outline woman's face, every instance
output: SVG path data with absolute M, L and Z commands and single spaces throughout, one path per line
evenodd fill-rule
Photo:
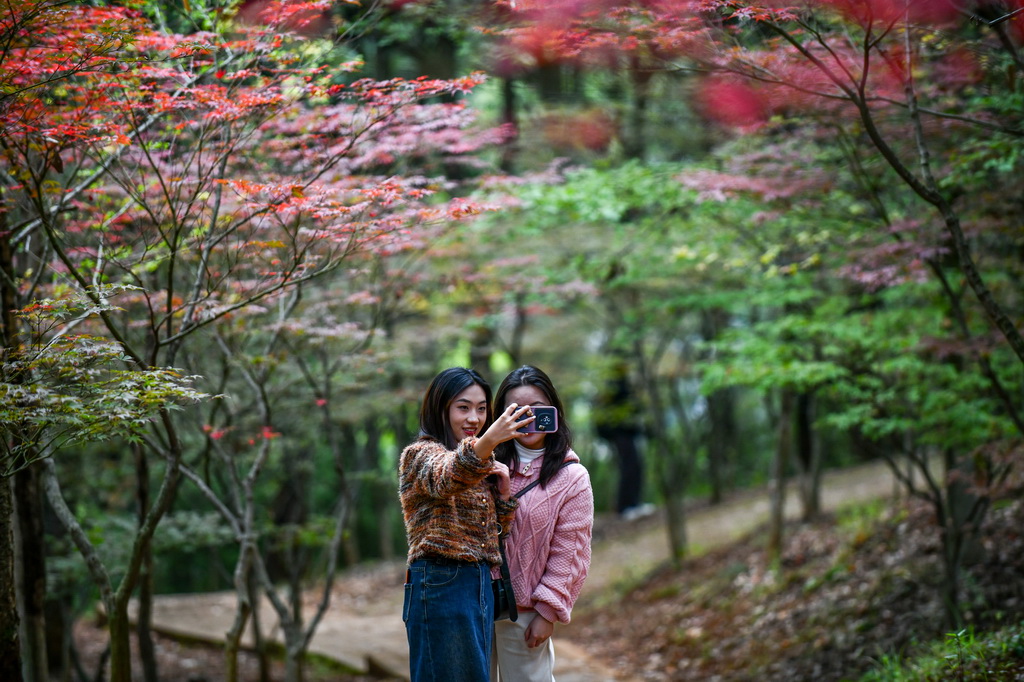
M 503 409 L 513 402 L 520 406 L 528 405 L 532 407 L 535 406 L 550 405 L 549 398 L 537 387 L 530 385 L 522 385 L 508 391 L 505 396 Z M 518 437 L 516 440 L 525 447 L 531 449 L 540 449 L 544 447 L 545 433 L 530 433 Z
M 487 407 L 486 394 L 481 386 L 473 384 L 457 395 L 450 405 L 448 416 L 449 423 L 453 436 L 457 442 L 467 437 L 475 436 L 482 432 L 486 425 L 487 413 Z

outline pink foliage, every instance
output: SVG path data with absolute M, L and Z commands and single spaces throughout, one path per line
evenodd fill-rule
M 334 3 L 330 0 L 249 0 L 242 3 L 237 15 L 239 21 L 258 26 L 266 26 L 300 35 L 311 36 L 322 34 L 330 25 L 329 10 Z
M 756 196 L 765 201 L 770 201 L 798 196 L 811 195 L 819 191 L 822 180 L 820 174 L 808 173 L 795 173 L 790 167 L 784 174 L 773 175 L 763 169 L 759 172 L 755 172 L 738 170 L 734 173 L 706 170 L 691 171 L 676 177 L 683 186 L 698 191 L 699 200 L 706 201 L 723 202 L 738 194 L 746 194 Z
M 3 169 L 26 180 L 4 194 L 12 220 L 31 225 L 23 195 L 31 190 L 54 217 L 67 258 L 48 265 L 66 283 L 73 271 L 85 282 L 99 277 L 136 282 L 142 287 L 121 298 L 128 330 L 149 330 L 155 335 L 184 333 L 210 322 L 260 319 L 293 287 L 310 278 L 337 271 L 342 262 L 364 267 L 373 260 L 427 247 L 442 230 L 485 209 L 466 199 L 438 199 L 439 193 L 457 194 L 458 186 L 446 176 L 457 163 L 473 170 L 480 161 L 466 157 L 515 133 L 508 126 L 468 133 L 476 118 L 463 102 L 427 103 L 439 97 L 459 98 L 484 81 L 480 73 L 457 79 L 362 79 L 342 86 L 321 65 L 303 66 L 278 49 L 284 38 L 264 27 L 243 28 L 228 42 L 213 34 L 194 35 L 187 40 L 150 31 L 135 12 L 67 4 L 33 43 L 31 27 L 4 55 L 0 83 L 10 95 L 1 111 L 6 155 Z M 280 30 L 309 30 L 327 3 L 273 3 Z M 332 302 L 350 309 L 378 305 L 384 293 L 354 286 Z M 82 189 L 74 187 L 91 173 L 97 174 Z M 349 337 L 365 334 L 365 329 L 348 329 Z M 21 170 L 38 167 L 45 161 L 35 177 Z M 134 38 L 132 51 L 119 51 Z M 96 43 L 108 31 L 110 43 Z M 35 86 L 18 94 L 19 84 Z
M 1018 45 L 1024 43 L 1024 10 L 1024 0 L 1011 0 L 1006 3 L 1007 9 L 1013 12 L 1018 12 L 1008 23 L 1008 31 L 1015 39 Z
M 961 337 L 924 337 L 920 344 L 920 349 L 937 360 L 944 362 L 954 359 L 969 357 L 990 356 L 997 352 L 1003 342 L 996 332 L 978 335 L 965 340 Z
M 857 283 L 870 292 L 910 282 L 921 283 L 929 281 L 932 276 L 928 263 L 939 261 L 949 253 L 949 247 L 941 242 L 941 233 L 935 233 L 933 226 L 914 220 L 907 220 L 893 225 L 889 232 L 898 239 L 852 249 L 846 254 L 851 261 L 839 270 L 838 274 Z
M 975 54 L 965 49 L 960 49 L 951 52 L 938 59 L 932 67 L 936 82 L 943 90 L 955 91 L 965 87 L 979 83 L 984 75 Z
M 822 0 L 821 5 L 831 5 L 847 18 L 855 21 L 863 27 L 877 25 L 881 28 L 907 19 L 914 23 L 940 25 L 957 20 L 960 16 L 959 4 L 954 0 Z
M 543 117 L 538 124 L 545 139 L 555 150 L 578 150 L 601 151 L 606 150 L 618 134 L 618 126 L 610 114 L 600 109 L 591 109 L 584 111 L 569 113 L 554 113 Z
M 763 124 L 767 117 L 767 109 L 763 100 L 757 91 L 746 82 L 737 80 L 729 80 L 719 77 L 713 77 L 704 82 L 698 95 L 699 106 L 704 116 L 728 126 L 749 129 L 755 128 Z

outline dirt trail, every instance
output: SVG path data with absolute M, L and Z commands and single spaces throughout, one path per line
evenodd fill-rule
M 332 604 L 312 640 L 311 652 L 340 662 L 356 671 L 407 680 L 408 656 L 404 627 L 401 619 L 404 567 L 397 563 L 377 567 L 372 573 L 356 573 L 343 575 Z M 591 569 L 576 609 L 592 608 L 618 587 L 635 583 L 669 559 L 664 525 L 659 514 L 633 522 L 609 521 L 607 534 L 598 524 Z M 219 644 L 230 626 L 235 608 L 233 593 L 158 596 L 154 605 L 154 631 L 175 636 Z M 765 492 L 745 493 L 718 506 L 691 512 L 686 527 L 691 548 L 696 552 L 725 544 L 754 529 L 768 517 L 769 503 Z M 854 468 L 825 473 L 822 483 L 822 507 L 831 511 L 845 504 L 888 496 L 896 490 L 892 474 L 883 463 L 875 463 Z M 572 624 L 555 631 L 556 675 L 559 682 L 632 682 L 590 658 L 573 638 Z M 787 515 L 793 517 L 799 512 L 795 493 L 787 494 Z M 264 605 L 261 620 L 266 624 L 276 620 L 268 606 Z

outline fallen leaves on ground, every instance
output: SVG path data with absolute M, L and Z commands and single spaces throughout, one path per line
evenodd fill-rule
M 629 679 L 656 681 L 835 680 L 856 679 L 886 655 L 910 653 L 916 643 L 940 639 L 948 632 L 938 587 L 943 575 L 940 539 L 931 508 L 918 501 L 895 504 L 879 522 L 831 516 L 789 527 L 778 566 L 772 566 L 764 550 L 766 534 L 757 532 L 740 542 L 683 562 L 681 569 L 664 568 L 616 603 L 578 615 L 572 624 L 574 640 Z M 1020 622 L 1024 612 L 1024 501 L 1008 501 L 990 512 L 982 533 L 980 547 L 963 579 L 967 621 L 979 630 L 997 626 L 995 622 Z

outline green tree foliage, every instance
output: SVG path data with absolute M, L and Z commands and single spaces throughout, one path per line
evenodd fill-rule
M 4 425 L 2 474 L 6 477 L 63 448 L 120 437 L 138 441 L 156 413 L 197 403 L 209 396 L 194 389 L 191 384 L 195 379 L 168 368 L 135 370 L 121 346 L 107 338 L 73 333 L 75 327 L 98 315 L 100 310 L 112 311 L 112 304 L 96 306 L 88 296 L 76 296 L 72 291 L 65 299 L 39 299 L 18 314 L 25 329 L 25 344 L 6 356 L 0 386 L 0 418 Z M 107 288 L 98 295 L 103 302 L 117 296 L 114 288 Z

